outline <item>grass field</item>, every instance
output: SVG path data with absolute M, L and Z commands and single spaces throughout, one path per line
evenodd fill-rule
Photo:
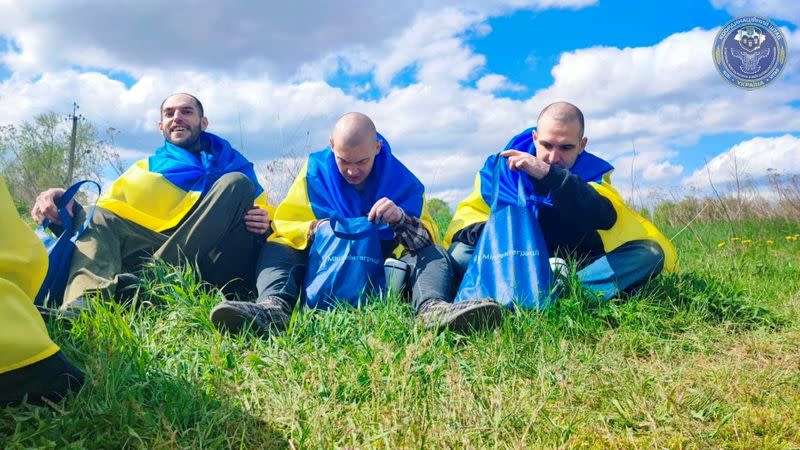
M 71 359 L 87 370 L 87 384 L 79 394 L 52 409 L 24 406 L 0 411 L 0 447 L 101 448 L 376 448 L 800 448 L 800 239 L 800 224 L 773 222 L 695 224 L 674 239 L 681 256 L 680 272 L 661 277 L 631 299 L 600 304 L 578 290 L 544 312 L 508 313 L 500 330 L 465 337 L 424 332 L 413 320 L 410 307 L 393 298 L 362 310 L 296 314 L 288 333 L 264 338 L 249 334 L 234 337 L 218 334 L 207 315 L 220 296 L 197 285 L 191 272 L 157 267 L 148 272 L 148 291 L 165 305 L 135 311 L 107 303 L 66 331 L 60 324 L 50 324 L 51 333 Z

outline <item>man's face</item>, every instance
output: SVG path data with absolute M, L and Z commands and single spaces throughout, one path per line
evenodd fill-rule
M 361 187 L 371 172 L 375 158 L 380 150 L 380 142 L 373 141 L 370 139 L 365 139 L 362 143 L 356 146 L 348 146 L 341 144 L 336 144 L 332 139 L 330 143 L 335 157 L 336 163 L 339 171 L 348 183 L 356 187 Z
M 562 122 L 554 120 L 548 117 L 544 117 L 539 122 L 536 130 L 533 134 L 537 157 L 550 165 L 555 165 L 567 169 L 571 169 L 579 155 L 583 152 L 588 141 L 587 137 L 579 138 L 580 125 L 578 121 Z
M 161 119 L 158 124 L 158 127 L 167 141 L 179 147 L 190 149 L 197 141 L 201 133 L 206 129 L 208 122 L 206 117 L 200 117 L 200 112 L 195 101 L 192 97 L 182 94 L 177 94 L 167 99 L 164 103 L 161 112 Z

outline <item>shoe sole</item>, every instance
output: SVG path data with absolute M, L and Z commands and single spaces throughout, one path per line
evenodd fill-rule
M 253 318 L 244 314 L 237 309 L 226 304 L 222 304 L 213 308 L 210 314 L 210 320 L 218 329 L 236 333 L 241 332 L 245 326 L 253 321 Z
M 218 329 L 227 331 L 233 333 L 238 333 L 245 329 L 249 324 L 251 331 L 261 334 L 267 334 L 273 331 L 282 331 L 283 329 L 274 323 L 270 323 L 263 325 L 255 322 L 255 318 L 249 315 L 244 313 L 237 308 L 223 303 L 213 308 L 210 314 L 210 320 Z
M 473 332 L 496 328 L 502 321 L 502 307 L 495 303 L 483 303 L 464 310 L 461 310 L 457 316 L 449 320 L 445 320 L 445 326 L 454 332 L 461 334 L 467 334 Z

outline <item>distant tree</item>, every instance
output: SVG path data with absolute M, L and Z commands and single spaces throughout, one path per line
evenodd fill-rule
M 71 180 L 66 180 L 70 145 L 71 127 L 61 116 L 54 112 L 47 112 L 34 117 L 33 121 L 15 125 L 0 126 L 0 172 L 4 177 L 16 204 L 31 205 L 39 192 L 51 187 L 66 187 Z M 79 121 L 77 126 L 74 171 L 74 179 L 89 179 L 100 180 L 103 167 L 112 157 L 109 146 L 99 141 L 96 126 L 89 121 Z
M 443 237 L 446 230 L 452 218 L 453 214 L 448 204 L 442 200 L 437 198 L 429 198 L 427 202 L 427 208 L 437 226 L 442 237 Z

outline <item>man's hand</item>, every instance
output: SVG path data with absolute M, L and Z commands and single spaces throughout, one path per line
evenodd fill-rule
M 270 228 L 271 223 L 267 211 L 257 206 L 253 206 L 245 215 L 244 217 L 246 229 L 251 232 L 260 235 L 265 235 Z
M 397 225 L 403 218 L 404 214 L 403 209 L 399 207 L 391 200 L 385 197 L 383 197 L 374 204 L 367 217 L 371 222 L 378 223 L 382 222 L 391 225 Z
M 501 153 L 501 156 L 508 158 L 508 165 L 511 170 L 522 170 L 535 179 L 540 180 L 548 174 L 550 169 L 550 165 L 528 153 L 516 150 L 506 150 Z
M 46 217 L 53 223 L 57 225 L 62 225 L 55 202 L 58 199 L 62 197 L 65 192 L 64 188 L 51 188 L 39 194 L 36 199 L 33 207 L 31 211 L 31 216 L 37 224 L 41 224 Z M 72 200 L 65 206 L 71 218 L 73 215 L 73 208 L 74 200 Z

